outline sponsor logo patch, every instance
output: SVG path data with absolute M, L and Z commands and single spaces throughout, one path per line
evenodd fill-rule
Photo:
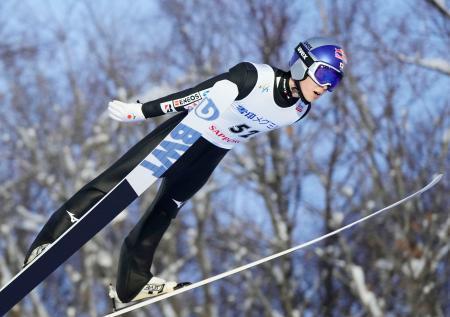
M 168 113 L 175 112 L 175 109 L 172 103 L 172 101 L 168 101 L 170 102 L 164 102 L 159 105 L 161 105 L 161 109 L 162 109 L 164 113 Z
M 178 201 L 174 199 L 171 200 L 177 205 L 177 208 L 179 208 L 186 202 L 182 201 Z
M 305 47 L 309 50 L 313 49 L 312 48 L 311 44 L 308 42 L 306 41 L 303 43 Z
M 165 139 L 158 147 L 153 150 L 149 157 L 140 163 L 141 166 L 151 171 L 153 175 L 159 178 L 179 157 L 187 151 L 194 142 L 200 138 L 201 134 L 197 131 L 182 123 L 179 123 L 175 129 L 171 131 L 169 139 Z
M 163 291 L 165 284 L 148 284 L 144 287 L 144 291 L 147 291 L 149 294 L 156 293 L 154 292 L 159 293 Z
M 307 55 L 304 51 L 300 46 L 298 46 L 297 51 L 304 61 L 305 60 L 306 60 L 308 56 Z
M 335 48 L 335 57 L 340 60 L 341 60 L 345 63 L 347 63 L 347 60 L 346 55 L 343 49 Z
M 274 129 L 278 128 L 278 125 L 271 121 L 248 110 L 243 106 L 238 104 L 234 104 L 234 109 L 246 118 L 261 125 L 261 126 L 265 126 L 266 128 L 271 130 Z
M 181 107 L 186 106 L 190 104 L 198 101 L 202 99 L 200 92 L 196 92 L 196 93 L 189 95 L 183 98 L 177 99 L 174 100 L 173 103 L 175 107 Z
M 211 125 L 209 128 L 213 133 L 223 141 L 227 142 L 228 143 L 240 143 L 240 141 L 233 139 L 227 136 L 222 132 L 214 125 Z
M 297 104 L 296 107 L 296 111 L 300 113 L 303 112 L 304 108 L 302 104 Z
M 220 113 L 219 110 L 215 104 L 214 101 L 209 98 L 207 98 L 201 102 L 194 110 L 196 115 L 200 118 L 208 121 L 212 121 L 218 118 Z
M 269 92 L 269 88 L 270 89 L 268 85 L 259 85 L 259 86 L 258 88 L 262 91 L 260 92 L 265 93 Z
M 79 219 L 75 217 L 75 215 L 67 210 L 66 211 L 70 218 L 71 223 L 76 223 Z

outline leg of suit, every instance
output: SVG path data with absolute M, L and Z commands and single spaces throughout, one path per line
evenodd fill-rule
M 122 246 L 117 277 L 117 292 L 121 302 L 128 302 L 133 299 L 152 277 L 150 270 L 155 251 L 163 235 L 181 207 L 180 202 L 184 202 L 191 198 L 206 182 L 215 168 L 228 151 L 217 147 L 201 138 L 164 174 L 164 178 L 156 198 L 136 225 L 126 238 Z

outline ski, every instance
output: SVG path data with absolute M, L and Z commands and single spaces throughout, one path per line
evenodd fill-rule
M 335 235 L 375 216 L 381 213 L 391 209 L 419 195 L 428 190 L 439 182 L 444 174 L 436 175 L 431 182 L 414 193 L 388 206 L 383 208 L 338 229 L 329 233 L 286 250 L 236 268 L 231 270 L 211 277 L 189 285 L 174 291 L 132 304 L 122 308 L 110 314 L 104 315 L 104 317 L 112 317 L 119 316 L 124 314 L 160 301 L 213 282 L 235 274 L 288 254 L 300 249 L 307 247 L 325 239 Z
M 26 266 L 0 290 L 0 316 L 4 315 L 15 305 L 104 227 L 109 223 L 130 204 L 161 177 L 201 136 L 200 130 L 204 130 L 210 123 L 219 117 L 220 111 L 214 99 L 207 97 L 193 110 L 147 155 L 143 161 L 139 164 L 121 181 L 67 230 L 54 242 L 42 252 L 39 256 Z

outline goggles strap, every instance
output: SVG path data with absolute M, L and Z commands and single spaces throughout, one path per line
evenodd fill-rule
M 296 87 L 299 92 L 301 92 L 300 81 L 298 80 L 294 80 L 295 87 Z
M 295 50 L 296 50 L 297 53 L 307 67 L 308 68 L 315 62 L 313 58 L 311 57 L 303 43 L 299 43 Z

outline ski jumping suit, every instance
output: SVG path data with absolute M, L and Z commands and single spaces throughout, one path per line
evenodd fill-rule
M 154 200 L 143 216 L 125 239 L 121 248 L 116 288 L 119 297 L 124 303 L 132 300 L 151 278 L 150 269 L 155 251 L 164 233 L 184 202 L 191 198 L 205 183 L 215 168 L 228 151 L 235 145 L 246 141 L 256 134 L 272 130 L 298 121 L 307 114 L 311 106 L 304 98 L 299 99 L 291 97 L 289 86 L 290 73 L 262 64 L 254 64 L 246 62 L 236 65 L 227 72 L 205 81 L 192 88 L 143 104 L 142 110 L 146 118 L 153 117 L 169 113 L 181 112 L 163 123 L 146 136 L 103 173 L 83 187 L 52 215 L 31 246 L 26 257 L 27 259 L 33 249 L 46 243 L 52 243 L 79 218 L 94 205 L 144 159 L 187 114 L 187 110 L 192 109 L 204 99 L 212 89 L 230 89 L 222 92 L 234 99 L 216 124 L 210 126 L 208 131 L 202 131 L 202 135 L 170 169 L 164 173 L 162 183 Z

